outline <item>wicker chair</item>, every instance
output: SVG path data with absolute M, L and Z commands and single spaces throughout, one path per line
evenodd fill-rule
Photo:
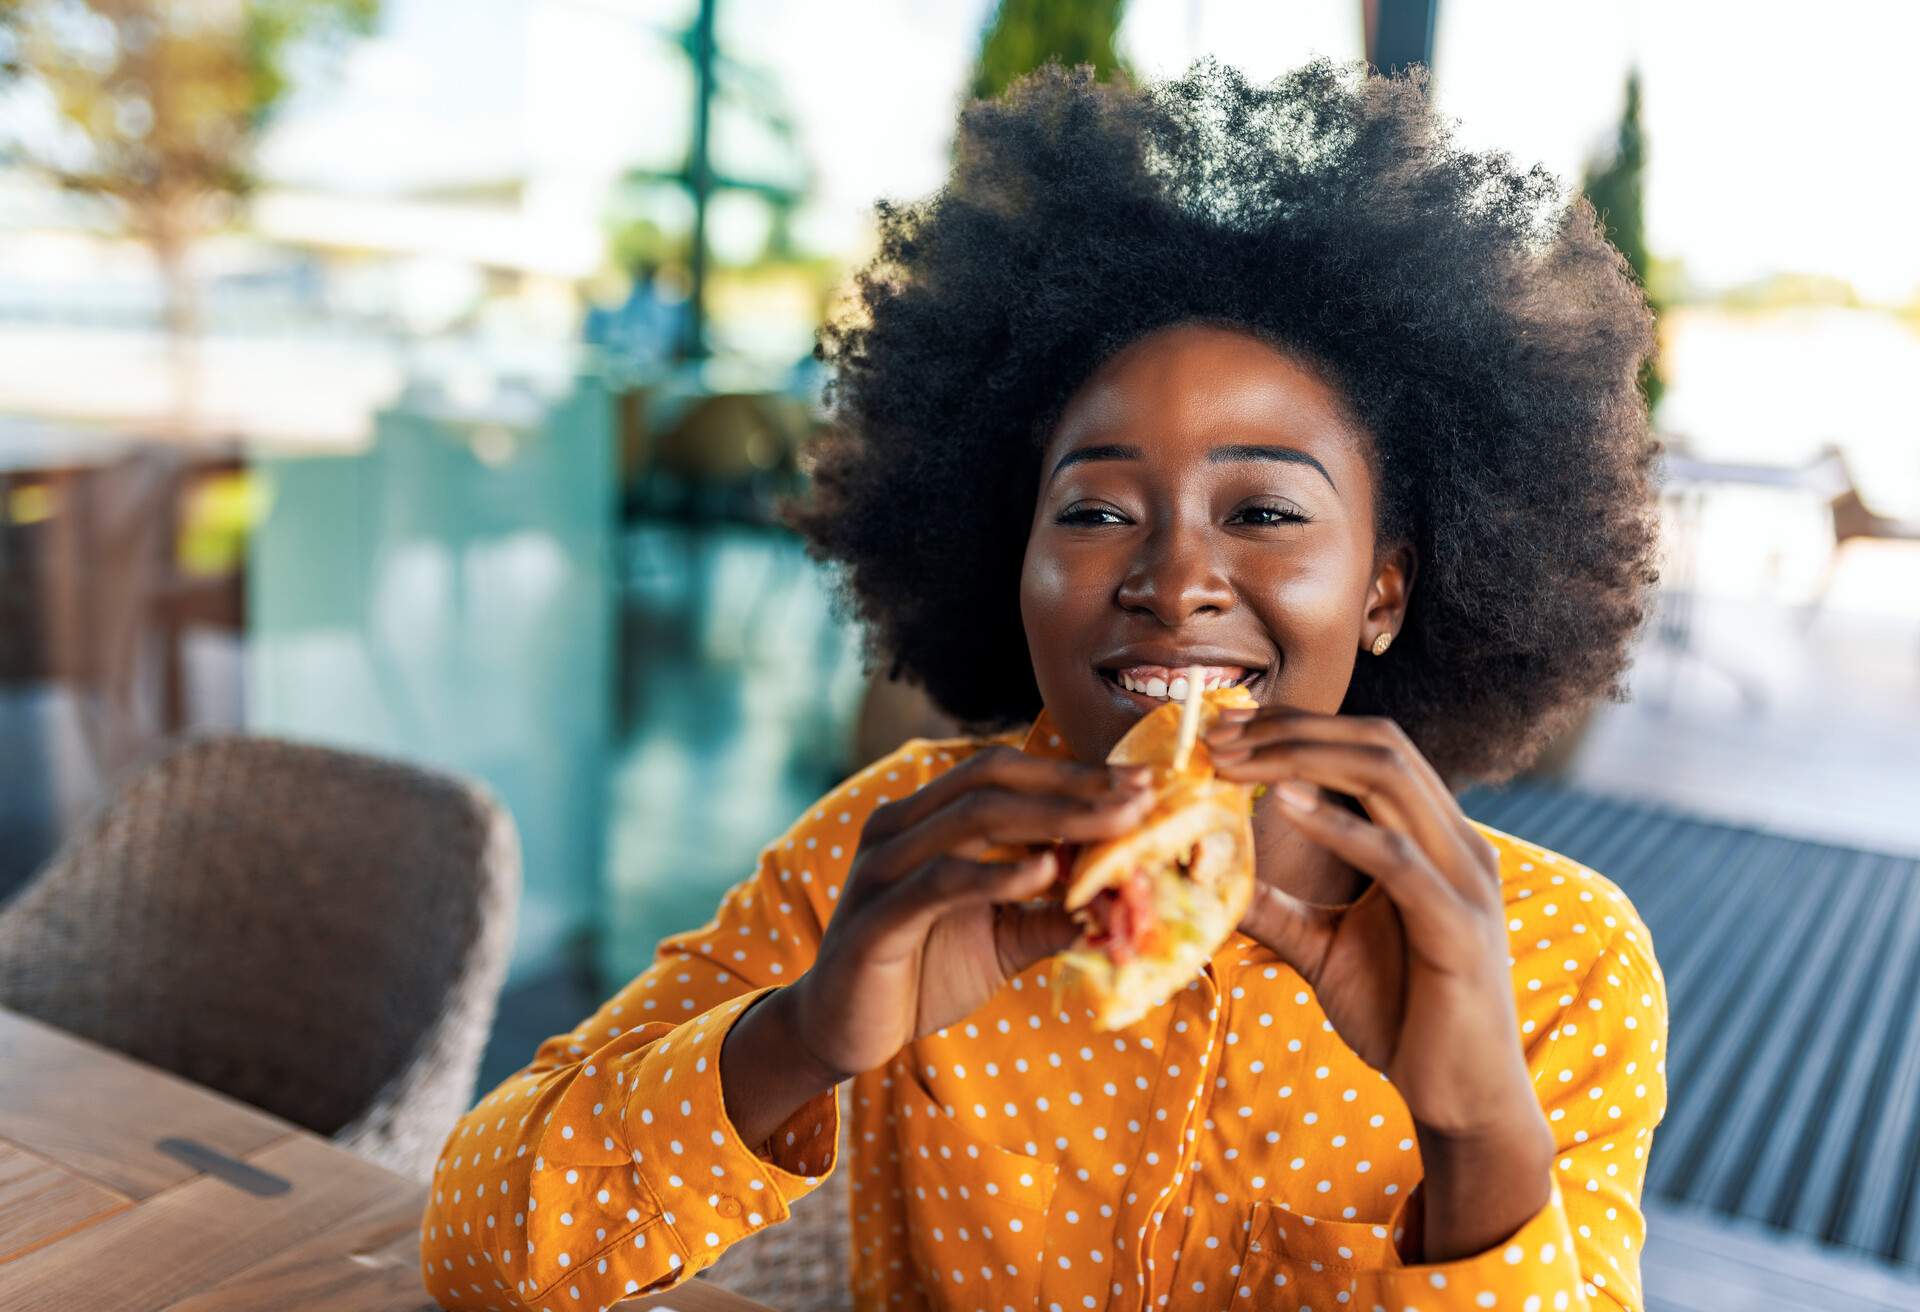
M 398 764 L 322 748 L 254 738 L 210 738 L 184 745 L 140 773 L 0 913 L 0 1003 L 280 1115 L 413 1178 L 426 1179 L 446 1133 L 468 1106 L 506 963 L 519 879 L 518 842 L 506 811 L 472 784 Z
M 794 1206 L 788 1220 L 734 1244 L 705 1275 L 712 1283 L 786 1312 L 839 1312 L 852 1306 L 849 1277 L 851 1242 L 848 1142 L 850 1084 L 842 1086 L 841 1161 L 831 1176 Z

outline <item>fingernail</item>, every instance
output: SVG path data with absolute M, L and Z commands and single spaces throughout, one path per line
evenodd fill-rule
M 1216 766 L 1236 764 L 1250 758 L 1252 754 L 1251 748 L 1232 748 L 1215 749 L 1212 754 L 1213 761 Z
M 1305 812 L 1315 810 L 1319 804 L 1318 789 L 1314 786 L 1299 780 L 1285 780 L 1276 784 L 1273 790 L 1282 802 L 1293 809 Z

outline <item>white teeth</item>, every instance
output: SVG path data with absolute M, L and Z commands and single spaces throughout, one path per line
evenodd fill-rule
M 1187 699 L 1189 688 L 1189 678 L 1184 672 L 1170 677 L 1136 675 L 1126 670 L 1114 670 L 1111 676 L 1114 682 L 1127 691 L 1161 700 L 1180 702 Z M 1223 689 L 1248 682 L 1252 676 L 1250 671 L 1242 670 L 1238 673 L 1211 671 L 1203 674 L 1200 686 L 1204 690 Z

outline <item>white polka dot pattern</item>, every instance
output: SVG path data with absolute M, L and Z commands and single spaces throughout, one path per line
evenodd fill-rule
M 423 1272 L 446 1308 L 601 1308 L 632 1292 L 678 1284 L 748 1233 L 784 1220 L 791 1204 L 834 1168 L 847 1173 L 853 1203 L 853 1292 L 860 1308 L 1294 1307 L 1423 1309 L 1638 1308 L 1645 1156 L 1665 1105 L 1666 994 L 1645 928 L 1625 897 L 1602 876 L 1517 838 L 1480 826 L 1500 855 L 1521 1044 L 1557 1146 L 1550 1203 L 1495 1250 L 1438 1266 L 1406 1262 L 1398 1244 L 1421 1177 L 1412 1124 L 1395 1089 L 1340 1041 L 1299 976 L 1254 941 L 1235 934 L 1193 984 L 1124 1032 L 1100 1035 L 1041 965 L 1012 981 L 973 1017 L 909 1046 L 892 1064 L 854 1080 L 845 1164 L 834 1163 L 841 1128 L 832 1096 L 805 1106 L 758 1153 L 740 1141 L 724 1114 L 717 1055 L 729 1024 L 759 994 L 806 971 L 871 807 L 911 792 L 982 744 L 916 741 L 847 781 L 765 851 L 755 876 L 730 892 L 710 924 L 663 944 L 655 964 L 573 1033 L 558 1036 L 463 1119 L 444 1147 L 423 1232 Z M 1064 753 L 1043 714 L 1024 750 Z

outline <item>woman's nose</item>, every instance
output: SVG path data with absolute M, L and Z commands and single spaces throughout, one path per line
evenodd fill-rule
M 1163 625 L 1173 627 L 1198 615 L 1224 612 L 1234 605 L 1234 594 L 1225 576 L 1205 546 L 1190 535 L 1164 532 L 1155 534 L 1144 543 L 1142 553 L 1133 560 L 1116 593 L 1116 603 L 1124 610 L 1153 614 Z

